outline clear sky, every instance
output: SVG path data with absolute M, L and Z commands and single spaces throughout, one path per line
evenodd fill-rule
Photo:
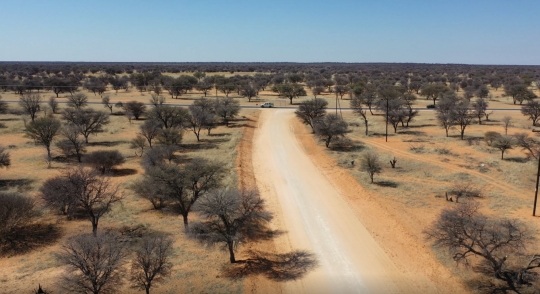
M 244 0 L 134 1 L 106 0 L 0 0 L 0 61 L 102 61 L 195 62 L 223 61 L 234 62 L 401 62 L 491 64 L 525 64 L 540 65 L 540 0 L 409 0 L 382 1 L 342 0 L 327 1 L 307 0 Z

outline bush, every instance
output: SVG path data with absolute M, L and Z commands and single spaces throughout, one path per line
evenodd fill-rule
M 17 193 L 5 192 L 0 192 L 0 241 L 7 238 L 18 229 L 19 229 L 29 224 L 36 215 L 34 208 L 34 202 L 32 199 Z
M 484 136 L 484 140 L 488 146 L 491 146 L 494 141 L 501 137 L 501 134 L 497 132 L 491 131 L 487 131 Z
M 125 161 L 125 159 L 121 153 L 117 150 L 110 151 L 106 150 L 99 150 L 101 151 L 96 151 L 88 154 L 85 158 L 85 162 L 89 165 L 100 171 L 103 174 L 112 170 L 115 166 L 123 164 Z

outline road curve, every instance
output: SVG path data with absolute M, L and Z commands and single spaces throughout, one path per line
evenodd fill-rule
M 286 285 L 285 290 L 290 293 L 405 293 L 414 292 L 385 253 L 368 232 L 344 199 L 313 163 L 297 140 L 290 123 L 294 116 L 293 110 L 279 109 L 264 109 L 259 119 L 259 124 L 255 134 L 253 149 L 253 165 L 258 187 L 263 197 L 268 200 L 277 217 L 278 229 L 285 230 L 286 234 L 278 245 L 286 250 L 297 249 L 305 249 L 316 253 L 320 266 L 301 280 Z

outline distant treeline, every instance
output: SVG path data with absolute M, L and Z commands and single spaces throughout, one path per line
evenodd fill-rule
M 136 72 L 168 72 L 172 73 L 191 72 L 254 72 L 277 73 L 323 73 L 338 74 L 361 73 L 369 75 L 383 74 L 387 75 L 407 73 L 417 74 L 423 76 L 437 74 L 444 74 L 451 75 L 467 73 L 477 75 L 483 75 L 496 73 L 504 75 L 510 73 L 520 75 L 524 74 L 539 78 L 540 72 L 540 66 L 508 65 L 478 65 L 456 64 L 432 64 L 410 63 L 302 63 L 280 62 L 273 63 L 259 62 L 240 63 L 236 62 L 0 62 L 0 74 L 15 74 L 21 76 L 35 75 L 43 72 L 49 74 L 67 73 L 83 74 L 103 72 L 109 74 L 130 74 Z

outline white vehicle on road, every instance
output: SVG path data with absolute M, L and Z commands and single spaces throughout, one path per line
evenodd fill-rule
M 274 106 L 274 104 L 269 102 L 265 102 L 264 104 L 261 104 L 261 108 L 273 108 Z

